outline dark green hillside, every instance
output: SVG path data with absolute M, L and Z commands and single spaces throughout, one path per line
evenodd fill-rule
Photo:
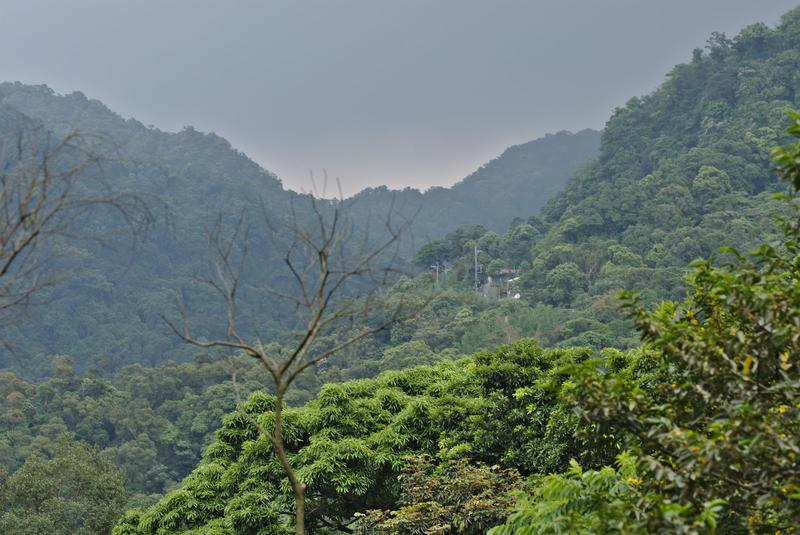
M 57 137 L 70 128 L 80 129 L 90 150 L 108 159 L 102 166 L 102 186 L 114 191 L 136 192 L 149 205 L 155 219 L 149 232 L 133 243 L 128 235 L 119 234 L 119 223 L 102 212 L 88 226 L 87 234 L 102 235 L 104 244 L 84 241 L 58 244 L 66 253 L 58 269 L 69 274 L 69 279 L 40 298 L 49 305 L 30 310 L 37 321 L 21 322 L 5 333 L 15 352 L 4 354 L 4 362 L 27 375 L 36 375 L 47 366 L 47 356 L 54 354 L 73 354 L 81 370 L 91 359 L 104 358 L 115 368 L 128 362 L 157 363 L 170 356 L 183 356 L 187 353 L 164 329 L 157 314 L 174 309 L 177 299 L 192 297 L 206 320 L 204 326 L 210 330 L 214 321 L 208 297 L 193 291 L 191 276 L 206 272 L 208 251 L 204 235 L 221 211 L 233 219 L 260 200 L 279 218 L 284 216 L 291 193 L 283 190 L 278 180 L 236 151 L 224 139 L 188 128 L 172 135 L 147 127 L 133 120 L 126 121 L 96 101 L 89 100 L 79 93 L 59 97 L 46 87 L 0 84 L 0 106 L 27 114 L 39 127 Z M 265 246 L 255 256 L 263 264 L 277 266 Z
M 88 443 L 119 467 L 127 492 L 132 495 L 160 495 L 189 473 L 213 439 L 222 417 L 235 408 L 233 387 L 230 381 L 231 367 L 222 361 L 206 362 L 166 363 L 154 369 L 135 364 L 124 367 L 110 379 L 101 378 L 102 368 L 94 365 L 85 376 L 78 375 L 70 358 L 56 355 L 51 361 L 52 377 L 35 383 L 26 381 L 9 372 L 0 372 L 0 472 L 13 474 L 28 458 L 40 454 L 66 433 L 73 433 L 76 438 Z M 239 370 L 242 396 L 262 387 L 265 377 L 250 365 Z
M 89 99 L 79 92 L 59 96 L 46 86 L 31 86 L 18 83 L 2 83 L 0 87 L 0 103 L 41 122 L 44 127 L 58 134 L 70 129 L 75 129 L 90 137 L 98 152 L 110 159 L 125 165 L 124 172 L 108 179 L 143 193 L 156 193 L 166 196 L 165 200 L 182 203 L 188 206 L 224 207 L 228 202 L 240 202 L 254 195 L 259 195 L 269 201 L 271 197 L 287 194 L 276 177 L 233 148 L 226 140 L 214 134 L 204 134 L 190 127 L 176 133 L 169 133 L 145 126 L 134 119 L 124 119 L 97 100 Z
M 202 332 L 213 333 L 220 317 L 211 294 L 199 292 L 190 277 L 208 273 L 208 249 L 204 233 L 223 212 L 229 229 L 242 211 L 258 226 L 262 203 L 268 215 L 278 221 L 288 218 L 292 202 L 301 207 L 304 197 L 283 189 L 278 179 L 214 134 L 203 134 L 189 127 L 178 133 L 167 133 L 118 116 L 98 101 L 88 99 L 82 94 L 56 95 L 48 87 L 0 83 L 0 106 L 20 120 L 40 122 L 40 128 L 58 135 L 70 128 L 79 128 L 94 151 L 107 157 L 103 184 L 113 190 L 139 193 L 151 206 L 155 220 L 147 236 L 140 236 L 133 250 L 119 223 L 103 215 L 88 226 L 104 236 L 106 243 L 65 243 L 60 246 L 67 254 L 58 269 L 72 274 L 71 279 L 44 296 L 49 306 L 33 310 L 37 320 L 13 326 L 5 335 L 16 351 L 2 354 L 0 365 L 10 366 L 30 377 L 46 372 L 49 354 L 73 355 L 80 370 L 97 357 L 109 360 L 113 370 L 133 361 L 153 365 L 170 358 L 186 358 L 191 353 L 166 330 L 158 315 L 175 310 L 178 299 L 188 300 Z M 438 237 L 465 219 L 485 219 L 491 226 L 504 227 L 510 220 L 511 210 L 490 209 L 505 202 L 509 188 L 516 188 L 516 214 L 533 213 L 595 150 L 596 134 L 589 131 L 574 135 L 559 134 L 512 149 L 451 190 L 440 188 L 433 193 L 374 191 L 353 198 L 353 218 L 357 229 L 380 228 L 394 198 L 398 214 L 418 214 L 403 246 L 409 257 L 423 237 Z M 258 227 L 251 244 L 249 277 L 281 285 L 281 264 L 263 227 Z M 282 330 L 280 310 L 266 300 L 244 297 L 244 318 L 259 318 L 262 335 L 275 339 Z
M 710 40 L 706 51 L 696 50 L 690 63 L 677 66 L 668 75 L 664 84 L 652 94 L 630 100 L 624 107 L 617 109 L 604 130 L 598 162 L 587 172 L 577 175 L 564 192 L 548 203 L 541 219 L 551 224 L 569 241 L 580 242 L 595 237 L 634 234 L 635 225 L 647 225 L 656 231 L 674 231 L 676 226 L 700 225 L 709 213 L 720 209 L 719 203 L 727 195 L 754 195 L 774 189 L 777 183 L 770 172 L 769 152 L 771 147 L 786 139 L 783 129 L 786 111 L 796 106 L 800 97 L 800 38 L 797 30 L 800 13 L 793 11 L 784 16 L 782 23 L 774 30 L 760 23 L 748 27 L 732 40 L 716 34 Z M 643 243 L 636 247 L 646 253 Z

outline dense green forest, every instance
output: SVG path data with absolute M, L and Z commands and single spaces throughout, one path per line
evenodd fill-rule
M 384 309 L 401 300 L 420 303 L 421 314 L 365 338 L 308 371 L 292 388 L 284 414 L 288 454 L 307 490 L 307 531 L 315 533 L 701 533 L 787 533 L 800 522 L 798 484 L 797 317 L 800 309 L 797 193 L 800 175 L 800 117 L 786 114 L 800 107 L 800 7 L 786 14 L 777 28 L 753 24 L 731 40 L 717 33 L 688 63 L 675 67 L 656 91 L 616 109 L 599 141 L 595 132 L 561 133 L 513 148 L 452 188 L 412 191 L 368 190 L 352 199 L 353 224 L 363 229 L 390 205 L 417 219 L 401 249 L 406 273 L 379 299 Z M 116 153 L 104 170 L 109 189 L 138 192 L 150 204 L 151 225 L 140 234 L 101 216 L 116 236 L 108 243 L 59 241 L 61 267 L 74 275 L 49 291 L 47 308 L 9 329 L 0 382 L 0 532 L 54 533 L 117 533 L 291 533 L 294 500 L 273 446 L 258 429 L 273 426 L 275 403 L 267 374 L 256 362 L 189 348 L 168 331 L 159 317 L 187 297 L 204 334 L 224 330 L 223 310 L 186 275 L 208 272 L 208 251 L 202 232 L 224 207 L 228 225 L 257 198 L 279 220 L 291 203 L 307 218 L 306 202 L 221 139 L 189 129 L 173 135 L 124 119 L 79 94 L 59 96 L 44 88 L 0 84 L 0 119 L 59 133 L 72 125 L 94 133 L 93 148 Z M 263 338 L 280 342 L 286 337 L 285 310 L 248 295 L 242 311 L 267 327 Z M 280 286 L 278 244 L 261 237 L 254 240 L 256 270 L 245 274 Z M 248 399 L 237 412 L 236 397 Z

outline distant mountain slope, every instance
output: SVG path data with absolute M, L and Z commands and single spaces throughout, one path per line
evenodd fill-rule
M 204 134 L 190 127 L 176 133 L 169 133 L 146 126 L 134 119 L 124 119 L 97 100 L 89 99 L 80 92 L 63 95 L 56 94 L 46 86 L 34 86 L 17 83 L 0 83 L 0 105 L 15 109 L 32 118 L 41 122 L 44 127 L 58 134 L 70 129 L 74 129 L 90 137 L 100 152 L 127 165 L 123 176 L 110 177 L 125 186 L 141 192 L 162 192 L 167 200 L 176 199 L 180 203 L 201 202 L 205 204 L 222 206 L 234 199 L 244 199 L 256 194 L 265 196 L 286 194 L 277 178 L 235 149 L 224 139 L 214 134 Z
M 134 251 L 127 250 L 125 239 L 110 239 L 115 249 L 88 243 L 63 244 L 71 253 L 64 267 L 74 274 L 69 282 L 53 289 L 47 297 L 49 306 L 37 309 L 35 318 L 12 328 L 5 336 L 16 346 L 16 354 L 0 354 L 0 366 L 11 366 L 30 376 L 44 369 L 48 354 L 72 354 L 81 366 L 94 359 L 108 357 L 114 367 L 131 362 L 156 364 L 167 358 L 182 358 L 193 352 L 165 330 L 158 314 L 175 310 L 175 302 L 189 295 L 201 328 L 210 333 L 219 323 L 218 304 L 211 294 L 199 292 L 189 275 L 208 273 L 208 251 L 203 233 L 221 211 L 234 220 L 241 212 L 260 210 L 261 203 L 275 219 L 288 218 L 290 204 L 303 196 L 284 189 L 279 180 L 218 136 L 188 128 L 176 133 L 168 133 L 119 116 L 97 100 L 90 100 L 80 93 L 58 95 L 45 86 L 0 83 L 0 109 L 21 120 L 38 122 L 57 136 L 72 127 L 87 135 L 87 142 L 111 160 L 105 169 L 107 185 L 115 189 L 143 194 L 151 201 L 157 218 L 155 226 Z M 479 223 L 503 230 L 515 216 L 533 213 L 596 151 L 598 133 L 586 131 L 576 134 L 561 133 L 512 148 L 452 188 L 436 188 L 423 194 L 415 190 L 392 192 L 385 188 L 364 191 L 352 199 L 355 224 L 361 227 L 383 219 L 392 204 L 404 215 L 415 218 L 412 232 L 404 246 L 409 258 L 419 244 L 441 236 L 461 223 Z M 262 232 L 254 238 L 250 252 L 253 273 L 276 282 L 281 273 L 279 257 L 271 250 L 270 242 Z M 269 301 L 260 297 L 249 302 L 244 314 L 266 319 L 265 336 L 280 330 L 274 321 L 282 315 Z M 102 218 L 95 223 L 107 239 L 123 231 L 119 224 Z
M 587 129 L 577 133 L 561 132 L 511 147 L 470 175 L 450 188 L 434 187 L 424 192 L 412 189 L 391 191 L 384 187 L 366 189 L 354 197 L 358 204 L 374 209 L 387 209 L 392 202 L 410 215 L 419 210 L 414 229 L 418 238 L 425 241 L 439 238 L 463 224 L 478 224 L 497 232 L 505 232 L 515 218 L 526 218 L 538 212 L 545 202 L 563 189 L 568 179 L 597 155 L 600 142 L 600 132 Z
M 480 199 L 482 203 L 478 209 L 485 226 L 491 230 L 505 231 L 512 218 L 526 218 L 537 213 L 547 200 L 564 189 L 566 181 L 584 165 L 596 156 L 599 150 L 601 133 L 589 128 L 576 133 L 561 132 L 509 148 L 502 154 L 448 190 L 437 188 L 427 192 L 432 198 L 448 199 L 467 205 L 470 200 Z M 498 225 L 491 221 L 501 214 L 507 218 L 508 223 Z

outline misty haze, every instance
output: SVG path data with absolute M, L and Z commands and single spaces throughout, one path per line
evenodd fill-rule
M 312 534 L 433 535 L 588 533 L 793 533 L 800 524 L 800 51 L 800 5 L 795 1 L 498 1 L 194 1 L 4 0 L 0 5 L 0 245 L 0 534 Z

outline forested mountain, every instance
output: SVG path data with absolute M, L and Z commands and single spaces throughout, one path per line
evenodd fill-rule
M 800 105 L 800 59 L 793 11 L 776 30 L 757 23 L 731 40 L 715 33 L 706 52 L 696 49 L 691 62 L 673 68 L 663 85 L 650 95 L 634 98 L 614 112 L 603 133 L 599 159 L 570 180 L 565 190 L 549 201 L 540 214 L 500 235 L 480 227 L 467 227 L 421 247 L 416 259 L 420 267 L 447 263 L 452 269 L 448 279 L 470 287 L 474 277 L 474 249 L 477 245 L 481 284 L 505 269 L 521 269 L 513 286 L 523 299 L 495 307 L 471 308 L 471 313 L 441 321 L 442 332 L 463 333 L 462 346 L 473 350 L 487 343 L 504 341 L 509 333 L 535 333 L 538 340 L 553 344 L 629 347 L 637 341 L 617 310 L 615 297 L 620 289 L 638 289 L 648 302 L 683 296 L 685 267 L 694 259 L 708 257 L 724 243 L 746 248 L 777 236 L 771 221 L 786 207 L 771 196 L 785 187 L 771 172 L 770 149 L 788 139 L 784 131 L 786 112 Z M 467 330 L 462 327 L 465 317 L 474 322 Z
M 800 9 L 788 13 L 776 29 L 754 24 L 732 40 L 715 34 L 706 52 L 696 50 L 691 63 L 676 67 L 656 93 L 632 100 L 614 113 L 603 135 L 599 160 L 575 177 L 541 212 L 501 236 L 478 226 L 463 227 L 419 250 L 418 265 L 450 264 L 449 280 L 424 317 L 389 333 L 391 349 L 383 354 L 401 366 L 461 352 L 471 344 L 484 345 L 536 333 L 544 342 L 584 346 L 579 349 L 543 349 L 527 342 L 475 354 L 454 364 L 445 362 L 323 388 L 317 399 L 287 413 L 290 457 L 307 488 L 309 528 L 318 531 L 402 534 L 424 532 L 480 533 L 509 519 L 496 534 L 576 529 L 580 532 L 764 532 L 796 524 L 798 518 L 796 389 L 798 228 L 795 195 L 800 183 L 800 146 L 774 153 L 794 191 L 789 201 L 773 198 L 787 186 L 774 175 L 771 148 L 788 142 L 786 112 L 800 104 Z M 258 429 L 272 426 L 274 399 L 258 394 L 242 412 L 231 413 L 197 469 L 153 508 L 127 514 L 115 533 L 290 531 L 292 498 L 271 445 Z M 512 270 L 520 299 L 483 299 L 472 289 L 476 253 L 484 267 L 478 285 Z M 683 303 L 669 302 L 650 314 L 636 297 L 625 298 L 636 320 L 628 325 L 616 310 L 616 296 L 624 289 L 640 290 L 646 303 L 689 296 Z M 687 269 L 688 262 L 713 253 L 722 245 L 746 248 L 761 244 L 752 258 L 737 253 Z M 394 289 L 409 295 L 433 281 L 427 273 Z M 506 494 L 526 477 L 528 494 L 513 508 Z M 651 345 L 625 352 L 600 347 L 634 344 L 633 328 Z M 774 217 L 792 214 L 780 228 Z M 800 138 L 797 115 L 791 132 Z
M 123 224 L 106 212 L 98 215 L 92 225 L 104 241 L 73 241 L 60 245 L 64 253 L 56 269 L 69 274 L 68 280 L 40 297 L 48 306 L 33 308 L 37 322 L 19 322 L 3 333 L 14 351 L 4 354 L 4 363 L 28 375 L 37 375 L 50 354 L 73 355 L 81 368 L 93 359 L 101 359 L 112 368 L 128 362 L 157 363 L 184 351 L 163 329 L 158 314 L 174 308 L 177 298 L 192 288 L 191 276 L 205 271 L 208 248 L 203 235 L 221 211 L 233 220 L 257 198 L 281 217 L 292 193 L 284 191 L 278 181 L 218 137 L 188 129 L 172 135 L 148 128 L 135 121 L 125 121 L 96 101 L 91 101 L 78 93 L 57 97 L 46 87 L 4 83 L 0 88 L 3 108 L 18 111 L 39 122 L 39 128 L 57 138 L 70 128 L 81 129 L 86 147 L 106 159 L 100 167 L 103 176 L 102 185 L 112 191 L 136 192 L 148 205 L 153 219 L 150 231 L 134 240 Z M 278 259 L 270 260 L 268 251 L 262 251 L 259 259 L 275 268 Z
M 220 213 L 229 231 L 242 212 L 248 214 L 253 227 L 250 264 L 257 273 L 279 288 L 282 267 L 260 218 L 262 210 L 277 221 L 286 220 L 294 203 L 302 219 L 304 197 L 282 188 L 280 181 L 214 134 L 204 134 L 188 127 L 179 133 L 168 133 L 120 117 L 98 101 L 88 99 L 82 94 L 57 95 L 47 87 L 0 83 L 0 108 L 24 121 L 38 121 L 42 129 L 57 136 L 70 129 L 78 129 L 94 152 L 104 157 L 104 184 L 111 190 L 139 194 L 149 207 L 153 220 L 148 232 L 136 236 L 135 249 L 125 227 L 105 214 L 89 226 L 102 230 L 104 243 L 64 243 L 61 270 L 70 272 L 72 278 L 43 297 L 48 305 L 35 311 L 39 321 L 19 324 L 4 333 L 14 352 L 4 352 L 1 363 L 31 377 L 47 372 L 49 354 L 69 354 L 83 370 L 91 360 L 103 361 L 110 370 L 133 361 L 153 365 L 171 358 L 184 358 L 192 353 L 164 328 L 159 315 L 175 310 L 176 301 L 190 299 L 203 332 L 213 333 L 218 316 L 209 295 L 198 291 L 192 277 L 207 273 L 209 253 L 205 236 Z M 590 130 L 575 134 L 561 133 L 512 148 L 452 188 L 437 188 L 423 194 L 413 189 L 395 192 L 384 189 L 368 190 L 350 200 L 354 224 L 380 234 L 385 216 L 393 207 L 396 217 L 415 218 L 401 245 L 407 256 L 428 239 L 439 237 L 462 223 L 481 223 L 503 230 L 515 216 L 533 213 L 566 182 L 569 176 L 597 153 L 598 134 Z M 281 310 L 254 298 L 244 303 L 266 326 L 266 333 L 280 331 Z

